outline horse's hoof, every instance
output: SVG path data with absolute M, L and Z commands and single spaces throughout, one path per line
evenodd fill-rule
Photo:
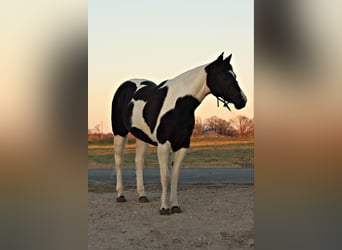
M 163 208 L 159 210 L 159 214 L 162 215 L 170 215 L 171 213 L 169 208 L 165 209 L 166 208 Z
M 146 196 L 143 196 L 139 197 L 138 201 L 141 203 L 148 203 L 149 201 L 147 197 Z
M 126 202 L 126 198 L 124 196 L 120 196 L 116 198 L 116 200 L 119 204 L 120 203 Z
M 172 214 L 177 213 L 181 213 L 182 211 L 180 207 L 178 206 L 174 206 L 171 208 L 171 212 Z

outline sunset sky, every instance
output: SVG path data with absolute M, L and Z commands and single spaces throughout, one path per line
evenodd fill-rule
M 90 0 L 88 8 L 88 35 L 89 39 L 88 50 L 89 61 L 88 106 L 88 128 L 92 128 L 103 121 L 103 132 L 111 132 L 111 123 L 110 118 L 112 97 L 115 91 L 122 82 L 131 78 L 145 78 L 159 83 L 166 79 L 170 79 L 190 69 L 214 61 L 223 51 L 227 57 L 232 52 L 232 64 L 241 88 L 244 90 L 248 99 L 247 106 L 241 110 L 232 109 L 232 113 L 222 107 L 217 108 L 216 99 L 213 95 L 208 95 L 196 111 L 196 115 L 204 119 L 214 115 L 227 120 L 241 114 L 250 117 L 254 117 L 253 108 L 254 99 L 253 95 L 254 87 L 253 77 L 254 31 L 254 1 L 250 0 L 238 1 L 222 1 L 218 0 L 208 1 L 200 0 L 148 1 L 100 1 Z

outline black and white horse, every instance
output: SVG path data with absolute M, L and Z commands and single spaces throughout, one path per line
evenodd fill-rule
M 234 72 L 230 63 L 231 55 L 223 60 L 223 52 L 215 61 L 192 69 L 170 80 L 165 81 L 158 85 L 148 80 L 140 79 L 132 79 L 121 84 L 114 96 L 112 103 L 112 128 L 114 135 L 114 151 L 117 180 L 116 189 L 118 202 L 125 202 L 126 200 L 123 194 L 122 173 L 121 168 L 126 140 L 129 132 L 136 137 L 136 169 L 137 189 L 140 202 L 148 202 L 144 188 L 143 177 L 144 158 L 149 144 L 157 146 L 158 157 L 162 188 L 160 214 L 181 213 L 177 197 L 177 186 L 180 166 L 190 144 L 190 139 L 194 126 L 194 111 L 208 94 L 212 94 L 227 104 L 232 102 L 237 110 L 245 107 L 247 98 L 239 86 Z M 170 148 L 174 153 L 171 180 L 170 203 L 171 211 L 167 203 L 168 169 Z

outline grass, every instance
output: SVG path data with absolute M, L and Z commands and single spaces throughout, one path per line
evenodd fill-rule
M 212 167 L 253 167 L 254 163 L 254 138 L 230 138 L 226 137 L 204 138 L 193 137 L 191 141 L 190 149 L 183 162 L 182 167 L 193 167 L 197 168 Z M 102 142 L 98 143 L 88 143 L 88 168 L 112 168 L 114 165 L 113 146 L 112 142 L 105 143 Z M 134 140 L 129 140 L 126 146 L 125 150 L 123 168 L 134 168 L 135 148 L 135 144 Z M 155 147 L 151 145 L 145 159 L 145 167 L 156 168 L 159 166 Z

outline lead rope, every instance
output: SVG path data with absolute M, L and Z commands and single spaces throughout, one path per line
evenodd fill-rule
M 219 107 L 219 102 L 221 101 L 223 103 L 223 107 L 226 107 L 230 112 L 231 110 L 228 105 L 228 102 L 226 101 L 222 98 L 217 96 L 217 107 Z

